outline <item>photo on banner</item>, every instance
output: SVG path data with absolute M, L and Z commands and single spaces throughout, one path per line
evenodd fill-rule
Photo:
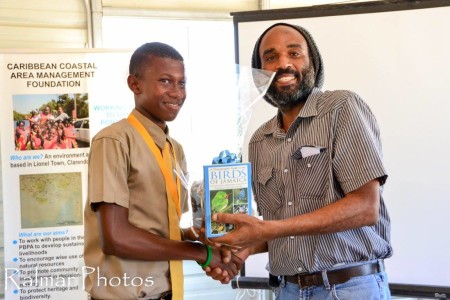
M 34 150 L 41 150 L 64 149 L 89 147 L 90 142 L 89 129 L 89 116 L 88 95 L 79 93 L 71 94 L 66 93 L 62 94 L 43 94 L 13 95 L 13 108 L 15 151 Z

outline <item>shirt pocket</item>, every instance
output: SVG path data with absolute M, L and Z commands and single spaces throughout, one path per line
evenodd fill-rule
M 262 214 L 265 219 L 274 219 L 275 213 L 280 210 L 281 204 L 281 198 L 278 191 L 278 187 L 276 183 L 276 173 L 274 168 L 270 166 L 262 167 L 261 170 L 257 173 L 256 178 L 257 185 L 256 186 L 256 194 L 258 202 L 258 206 Z
M 304 198 L 316 198 L 323 197 L 325 194 L 329 184 L 327 178 L 330 171 L 330 165 L 331 163 L 327 152 L 326 150 L 321 153 L 298 159 L 294 159 L 296 182 L 298 183 L 297 188 L 297 194 Z

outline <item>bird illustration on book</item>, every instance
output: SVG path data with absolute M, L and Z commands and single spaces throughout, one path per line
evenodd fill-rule
M 232 190 L 227 191 L 217 191 L 211 201 L 211 214 L 223 212 L 232 213 L 232 209 L 233 203 L 232 199 L 230 199 L 230 195 L 232 195 Z M 211 224 L 211 232 L 216 234 L 219 233 L 224 233 L 228 231 L 232 230 L 233 226 L 232 224 L 223 224 L 212 221 Z
M 229 195 L 232 193 L 228 194 L 224 191 L 218 191 L 215 195 L 211 201 L 211 212 L 214 213 L 212 214 L 226 211 L 226 210 L 229 205 Z
M 237 196 L 237 200 L 245 200 L 246 198 L 247 192 L 246 188 L 244 188 L 240 190 Z

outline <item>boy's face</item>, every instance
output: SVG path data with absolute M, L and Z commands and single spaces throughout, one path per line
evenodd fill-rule
M 128 79 L 129 88 L 135 93 L 135 99 L 136 109 L 165 130 L 165 122 L 174 120 L 179 112 L 186 98 L 184 64 L 180 61 L 168 58 L 154 57 L 150 57 L 141 77 L 137 78 L 130 75 Z

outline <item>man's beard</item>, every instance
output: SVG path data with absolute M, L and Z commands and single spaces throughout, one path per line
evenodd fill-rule
M 264 97 L 267 102 L 272 105 L 282 110 L 289 110 L 301 103 L 306 101 L 314 86 L 315 80 L 315 71 L 311 63 L 308 68 L 301 73 L 297 71 L 290 69 L 283 69 L 279 68 L 276 73 L 273 81 L 269 88 Z M 278 77 L 284 74 L 293 74 L 297 79 L 297 84 L 294 86 L 288 86 L 278 89 L 275 84 Z

